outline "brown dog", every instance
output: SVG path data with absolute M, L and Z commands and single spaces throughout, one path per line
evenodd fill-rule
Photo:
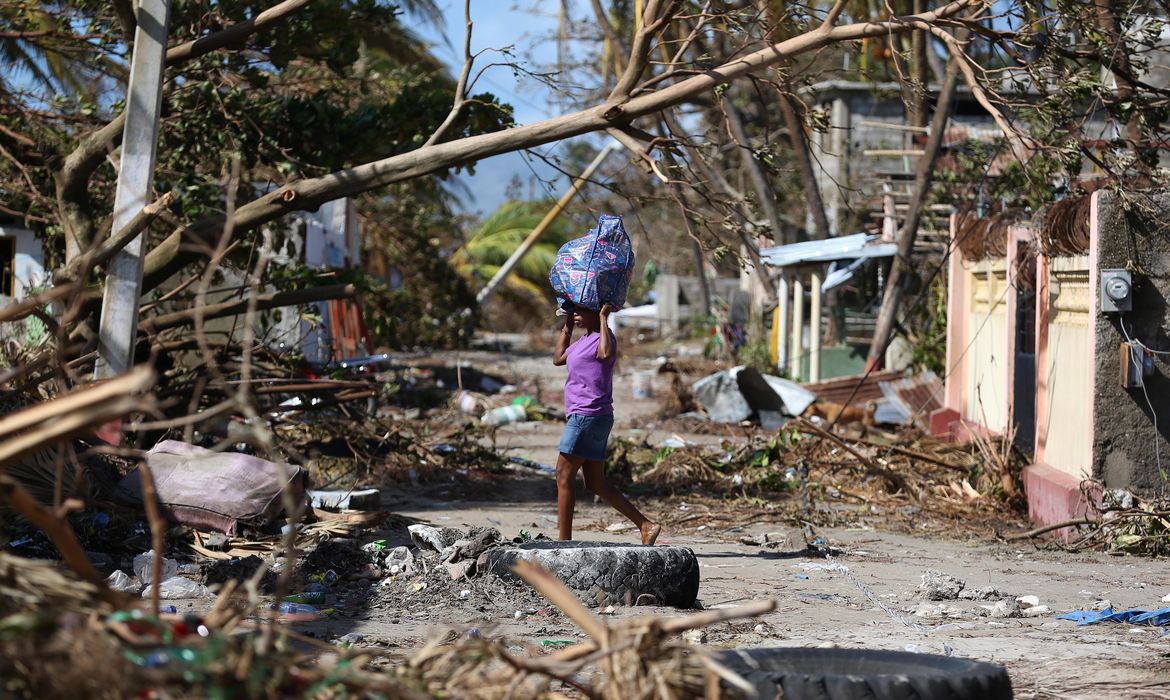
M 864 408 L 853 406 L 848 406 L 828 401 L 817 401 L 806 409 L 803 416 L 810 419 L 816 417 L 822 419 L 825 423 L 838 426 L 858 424 L 868 427 L 876 425 L 874 418 L 877 406 L 876 402 L 872 401 L 867 402 Z

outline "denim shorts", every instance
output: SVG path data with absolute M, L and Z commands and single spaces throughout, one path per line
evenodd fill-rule
M 591 416 L 572 414 L 568 418 L 559 447 L 561 453 L 590 460 L 605 461 L 608 438 L 614 422 L 613 414 Z

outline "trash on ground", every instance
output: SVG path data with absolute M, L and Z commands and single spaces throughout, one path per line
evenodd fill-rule
M 381 494 L 380 490 L 372 488 L 354 491 L 331 491 L 309 490 L 310 505 L 315 508 L 342 510 L 373 510 L 379 507 Z
M 1147 625 L 1163 627 L 1170 625 L 1170 608 L 1150 610 L 1133 609 L 1120 611 L 1114 611 L 1111 607 L 1100 611 L 1092 610 L 1079 610 L 1056 615 L 1056 619 L 1069 620 L 1075 621 L 1079 625 L 1086 625 L 1104 622 L 1119 622 L 1134 625 Z
M 292 489 L 295 500 L 302 500 L 305 488 L 305 473 L 302 468 L 289 464 L 281 465 L 246 454 L 214 452 L 198 446 L 166 439 L 147 452 L 146 463 L 151 471 L 160 503 L 166 514 L 179 523 L 218 531 L 235 536 L 240 524 L 261 526 L 275 519 L 283 510 L 282 493 L 285 488 Z M 136 505 L 142 502 L 141 479 L 136 470 L 124 478 L 117 489 L 120 497 Z
M 154 551 L 150 550 L 134 557 L 133 562 L 133 568 L 136 578 L 145 586 L 149 586 L 153 581 L 153 563 L 155 555 Z M 179 571 L 178 561 L 164 557 L 162 561 L 161 580 L 165 581 L 177 575 Z

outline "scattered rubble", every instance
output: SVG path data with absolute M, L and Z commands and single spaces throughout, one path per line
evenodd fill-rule
M 408 526 L 411 541 L 420 549 L 427 549 L 437 552 L 442 552 L 447 548 L 453 546 L 462 535 L 460 531 L 453 528 L 443 528 L 420 524 Z
M 963 600 L 984 601 L 1000 600 L 1011 597 L 1003 593 L 993 586 L 987 586 L 976 589 L 966 588 L 958 593 L 958 598 Z
M 965 586 L 965 581 L 954 576 L 933 570 L 927 570 L 922 576 L 922 582 L 919 587 L 923 592 L 924 597 L 929 600 L 937 601 L 952 600 L 958 599 L 961 592 Z

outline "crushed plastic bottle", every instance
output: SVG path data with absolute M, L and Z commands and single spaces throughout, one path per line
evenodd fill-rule
M 152 549 L 134 557 L 133 562 L 133 569 L 136 576 L 143 585 L 148 587 L 152 582 L 152 564 L 155 554 Z M 179 572 L 179 566 L 178 561 L 163 557 L 161 580 L 166 581 L 176 576 Z
M 311 591 L 307 590 L 303 592 L 286 596 L 283 598 L 284 602 L 310 604 L 321 604 L 325 603 L 326 595 L 324 591 Z
M 527 417 L 527 412 L 524 406 L 518 405 L 509 405 L 490 410 L 483 414 L 481 421 L 484 425 L 493 426 L 499 426 L 517 422 L 523 422 Z
M 121 570 L 116 570 L 105 580 L 110 589 L 118 592 L 136 595 L 141 591 L 142 586 L 137 580 L 129 576 Z
M 277 607 L 278 612 L 287 616 L 302 616 L 315 617 L 317 613 L 317 608 L 312 605 L 293 602 L 281 602 Z
M 204 585 L 180 576 L 174 576 L 159 583 L 159 599 L 184 599 L 203 598 L 211 596 L 210 590 Z M 142 598 L 149 598 L 151 594 L 151 587 L 147 586 L 142 593 Z

